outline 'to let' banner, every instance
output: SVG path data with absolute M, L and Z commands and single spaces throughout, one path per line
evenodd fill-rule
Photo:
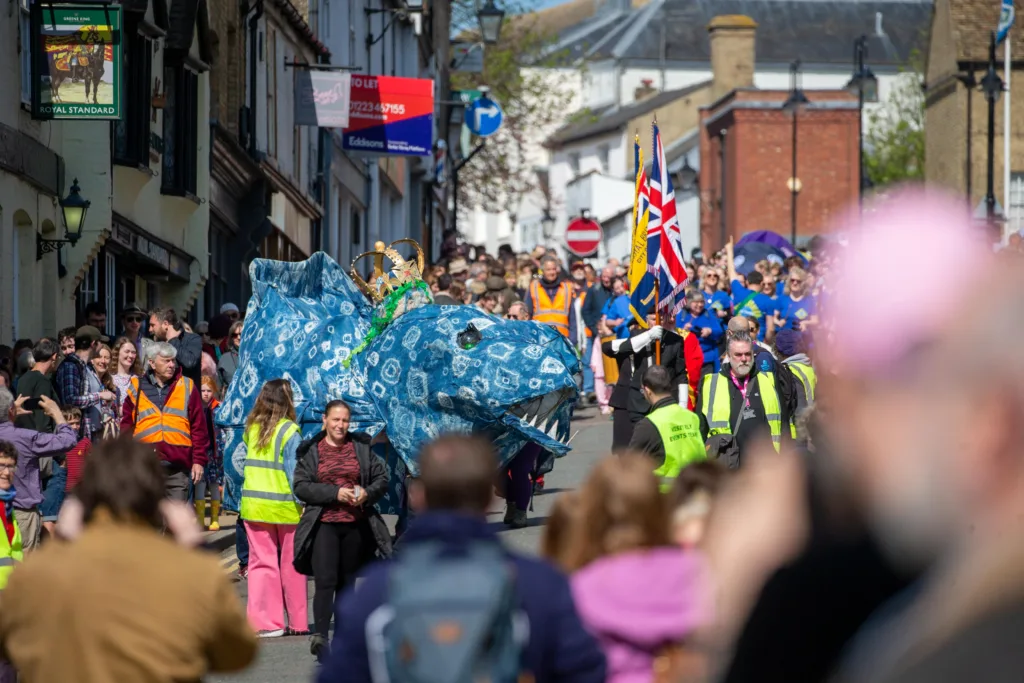
M 349 124 L 343 132 L 343 148 L 350 151 L 381 155 L 430 156 L 433 152 L 434 84 L 432 80 L 396 77 L 353 75 L 351 79 Z

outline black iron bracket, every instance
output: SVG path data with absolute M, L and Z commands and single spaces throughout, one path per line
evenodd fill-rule
M 299 62 L 294 60 L 290 61 L 285 58 L 283 67 L 307 70 L 336 71 L 361 71 L 363 66 L 322 64 Z
M 69 240 L 51 240 L 43 238 L 40 233 L 36 232 L 36 244 L 37 250 L 36 257 L 37 261 L 41 260 L 45 254 L 58 251 L 62 245 L 71 243 Z

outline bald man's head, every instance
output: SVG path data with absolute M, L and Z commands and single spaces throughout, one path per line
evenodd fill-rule
M 490 442 L 479 437 L 454 434 L 443 436 L 424 447 L 419 456 L 420 475 L 410 488 L 410 495 L 415 508 L 422 510 L 459 512 L 476 515 L 485 515 L 491 503 L 494 477 L 498 467 L 497 456 Z
M 728 332 L 733 334 L 744 333 L 748 333 L 750 330 L 750 319 L 743 316 L 735 316 L 728 322 Z

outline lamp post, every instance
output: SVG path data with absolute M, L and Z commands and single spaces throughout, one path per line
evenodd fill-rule
M 795 247 L 797 238 L 797 197 L 801 188 L 797 175 L 798 125 L 798 111 L 810 102 L 800 87 L 800 73 L 801 63 L 799 59 L 793 62 L 790 67 L 791 85 L 789 96 L 783 105 L 783 109 L 791 114 L 792 120 L 792 140 L 791 177 L 788 185 L 791 195 L 791 242 Z
M 989 56 L 987 70 L 981 81 L 981 85 L 988 107 L 987 154 L 987 170 L 985 203 L 986 207 L 986 218 L 990 229 L 994 227 L 995 217 L 994 172 L 994 142 L 995 120 L 995 106 L 1003 92 L 1003 82 L 996 70 L 996 34 L 994 30 L 990 35 Z
M 41 260 L 43 255 L 60 249 L 61 245 L 66 244 L 74 246 L 81 237 L 87 212 L 91 205 L 91 201 L 83 198 L 80 193 L 81 189 L 78 184 L 79 179 L 75 178 L 66 198 L 59 200 L 65 229 L 66 240 L 53 240 L 45 239 L 38 233 L 36 234 L 37 244 L 37 260 Z
M 487 44 L 494 44 L 498 41 L 505 12 L 494 5 L 494 0 L 488 0 L 487 4 L 478 11 L 477 16 L 480 27 L 481 35 L 483 42 Z
M 966 197 L 969 205 L 973 206 L 972 197 L 972 175 L 973 171 L 972 158 L 973 119 L 972 114 L 972 103 L 974 90 L 979 86 L 973 69 L 969 69 L 956 75 L 957 79 L 964 85 L 967 90 L 966 125 L 967 130 L 966 141 L 965 159 Z
M 863 35 L 854 40 L 853 73 L 851 79 L 847 85 L 847 90 L 858 97 L 858 147 L 859 201 L 863 201 L 864 190 L 869 186 L 870 182 L 866 174 L 863 156 L 863 109 L 865 103 L 878 103 L 878 79 L 866 65 L 868 36 Z
M 552 237 L 554 231 L 555 219 L 548 208 L 545 208 L 541 220 L 541 224 L 542 236 L 545 246 Z

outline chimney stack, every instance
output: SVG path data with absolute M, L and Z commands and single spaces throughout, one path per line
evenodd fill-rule
M 717 100 L 737 88 L 749 87 L 753 86 L 753 81 L 755 58 L 755 43 L 757 23 L 750 17 L 742 15 L 722 15 L 712 19 L 707 28 L 709 33 L 712 73 L 713 71 L 712 100 Z
M 638 102 L 643 100 L 657 93 L 657 89 L 653 87 L 653 81 L 650 79 L 643 79 L 641 82 L 641 86 L 637 87 L 634 92 L 634 99 Z

